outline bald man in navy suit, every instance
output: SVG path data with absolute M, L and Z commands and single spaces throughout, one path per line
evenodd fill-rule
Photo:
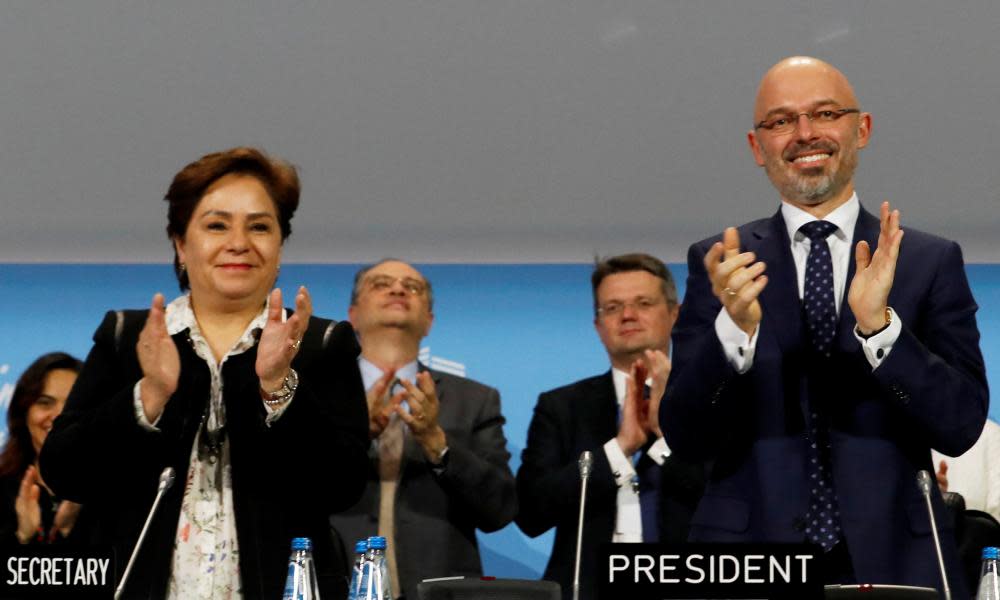
M 877 217 L 862 208 L 852 182 L 860 151 L 870 141 L 872 116 L 861 110 L 850 83 L 837 68 L 814 58 L 794 57 L 779 62 L 762 78 L 754 107 L 754 128 L 747 134 L 751 152 L 781 196 L 779 212 L 691 246 L 687 290 L 674 336 L 674 368 L 660 414 L 667 442 L 678 456 L 712 461 L 710 481 L 692 520 L 693 541 L 814 542 L 823 549 L 824 576 L 828 583 L 892 583 L 942 588 L 925 504 L 915 482 L 918 470 L 932 470 L 930 448 L 958 456 L 974 443 L 987 415 L 988 394 L 975 317 L 976 306 L 967 281 L 958 244 L 912 229 L 901 230 L 899 212 L 882 203 Z M 942 531 L 941 538 L 954 597 L 965 597 L 951 531 Z M 950 527 L 935 485 L 932 498 L 938 527 Z

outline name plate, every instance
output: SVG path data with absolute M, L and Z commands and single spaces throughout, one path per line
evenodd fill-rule
M 112 599 L 117 580 L 111 547 L 67 547 L 51 546 L 10 546 L 0 549 L 0 599 L 6 600 L 23 599 Z
M 823 577 L 819 546 L 806 544 L 603 544 L 600 551 L 601 577 L 598 589 L 600 599 L 658 600 L 699 598 L 710 599 L 737 599 L 784 598 L 800 600 L 804 598 L 823 598 Z

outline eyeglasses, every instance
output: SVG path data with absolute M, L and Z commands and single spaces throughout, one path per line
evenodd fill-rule
M 403 288 L 409 293 L 415 296 L 419 296 L 425 293 L 427 287 L 426 283 L 418 279 L 411 277 L 395 277 L 388 275 L 373 275 L 366 279 L 366 284 L 371 291 L 380 292 L 388 290 L 397 282 L 400 282 Z
M 754 130 L 764 129 L 774 134 L 788 134 L 796 129 L 800 121 L 800 116 L 805 116 L 814 126 L 822 128 L 830 126 L 842 117 L 848 114 L 860 114 L 860 108 L 845 108 L 843 109 L 818 109 L 810 112 L 777 114 L 768 119 L 761 121 L 754 126 Z
M 607 317 L 615 317 L 621 315 L 626 307 L 631 307 L 640 312 L 645 312 L 663 303 L 664 299 L 659 299 L 643 297 L 639 297 L 627 302 L 614 301 L 598 306 L 597 311 L 598 316 Z

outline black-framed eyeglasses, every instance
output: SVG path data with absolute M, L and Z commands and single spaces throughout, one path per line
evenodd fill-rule
M 831 109 L 826 108 L 802 113 L 786 113 L 774 115 L 767 119 L 761 121 L 754 126 L 755 130 L 763 129 L 775 134 L 785 134 L 794 131 L 799 123 L 800 117 L 804 116 L 815 126 L 819 127 L 830 126 L 842 117 L 848 114 L 860 114 L 860 109 L 856 108 Z
M 372 275 L 366 279 L 366 284 L 370 290 L 378 292 L 385 291 L 391 288 L 398 281 L 407 292 L 415 296 L 419 296 L 425 293 L 427 289 L 426 283 L 418 279 L 411 277 L 396 277 L 388 275 Z

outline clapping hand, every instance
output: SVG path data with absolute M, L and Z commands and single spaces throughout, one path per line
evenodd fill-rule
M 266 392 L 272 392 L 280 389 L 289 373 L 292 361 L 298 353 L 302 338 L 307 328 L 312 312 L 311 298 L 306 288 L 301 285 L 295 298 L 295 313 L 282 322 L 282 294 L 279 288 L 274 289 L 270 295 L 267 321 L 259 339 L 255 369 L 259 378 L 261 389 Z
M 445 434 L 438 421 L 440 407 L 432 377 L 426 370 L 417 373 L 416 384 L 405 379 L 400 380 L 401 385 L 405 388 L 406 394 L 405 398 L 409 407 L 409 413 L 401 405 L 397 405 L 394 410 L 410 429 L 416 440 L 422 447 L 427 457 L 432 461 L 436 461 L 447 444 Z
M 669 358 L 661 350 L 646 350 L 643 358 L 637 360 L 632 364 L 631 377 L 626 384 L 626 393 L 623 401 L 621 421 L 616 439 L 623 452 L 628 456 L 633 454 L 647 443 L 650 436 L 662 437 L 659 421 L 659 406 L 664 393 L 671 366 Z M 652 381 L 649 398 L 644 395 L 645 381 L 651 377 Z
M 167 330 L 163 294 L 157 293 L 153 298 L 146 322 L 140 333 L 136 347 L 136 353 L 143 375 L 140 385 L 140 394 L 146 418 L 151 424 L 159 417 L 168 401 L 177 388 L 180 371 L 180 358 L 173 340 Z
M 856 272 L 849 289 L 848 302 L 855 317 L 860 334 L 867 335 L 886 326 L 885 314 L 892 285 L 901 242 L 904 232 L 900 228 L 900 214 L 898 210 L 890 210 L 889 202 L 883 202 L 880 209 L 880 230 L 877 247 L 873 255 L 867 242 L 863 240 L 858 242 L 855 250 Z
M 735 324 L 750 336 L 754 335 L 762 317 L 762 311 L 758 298 L 768 281 L 767 276 L 763 274 L 766 267 L 765 263 L 756 260 L 755 254 L 751 252 L 739 253 L 740 244 L 739 233 L 734 227 L 725 229 L 722 242 L 715 242 L 704 258 L 704 265 L 712 285 L 712 292 L 720 301 Z
M 369 415 L 369 432 L 371 440 L 377 437 L 383 432 L 389 421 L 391 415 L 400 404 L 406 392 L 402 391 L 396 393 L 390 398 L 388 394 L 389 387 L 395 380 L 395 370 L 391 369 L 371 386 L 366 395 Z
M 40 487 L 40 480 L 35 466 L 29 466 L 21 480 L 18 494 L 15 501 L 15 510 L 17 517 L 17 528 L 16 535 L 20 544 L 28 544 L 37 533 L 41 525 L 41 513 L 39 505 Z

